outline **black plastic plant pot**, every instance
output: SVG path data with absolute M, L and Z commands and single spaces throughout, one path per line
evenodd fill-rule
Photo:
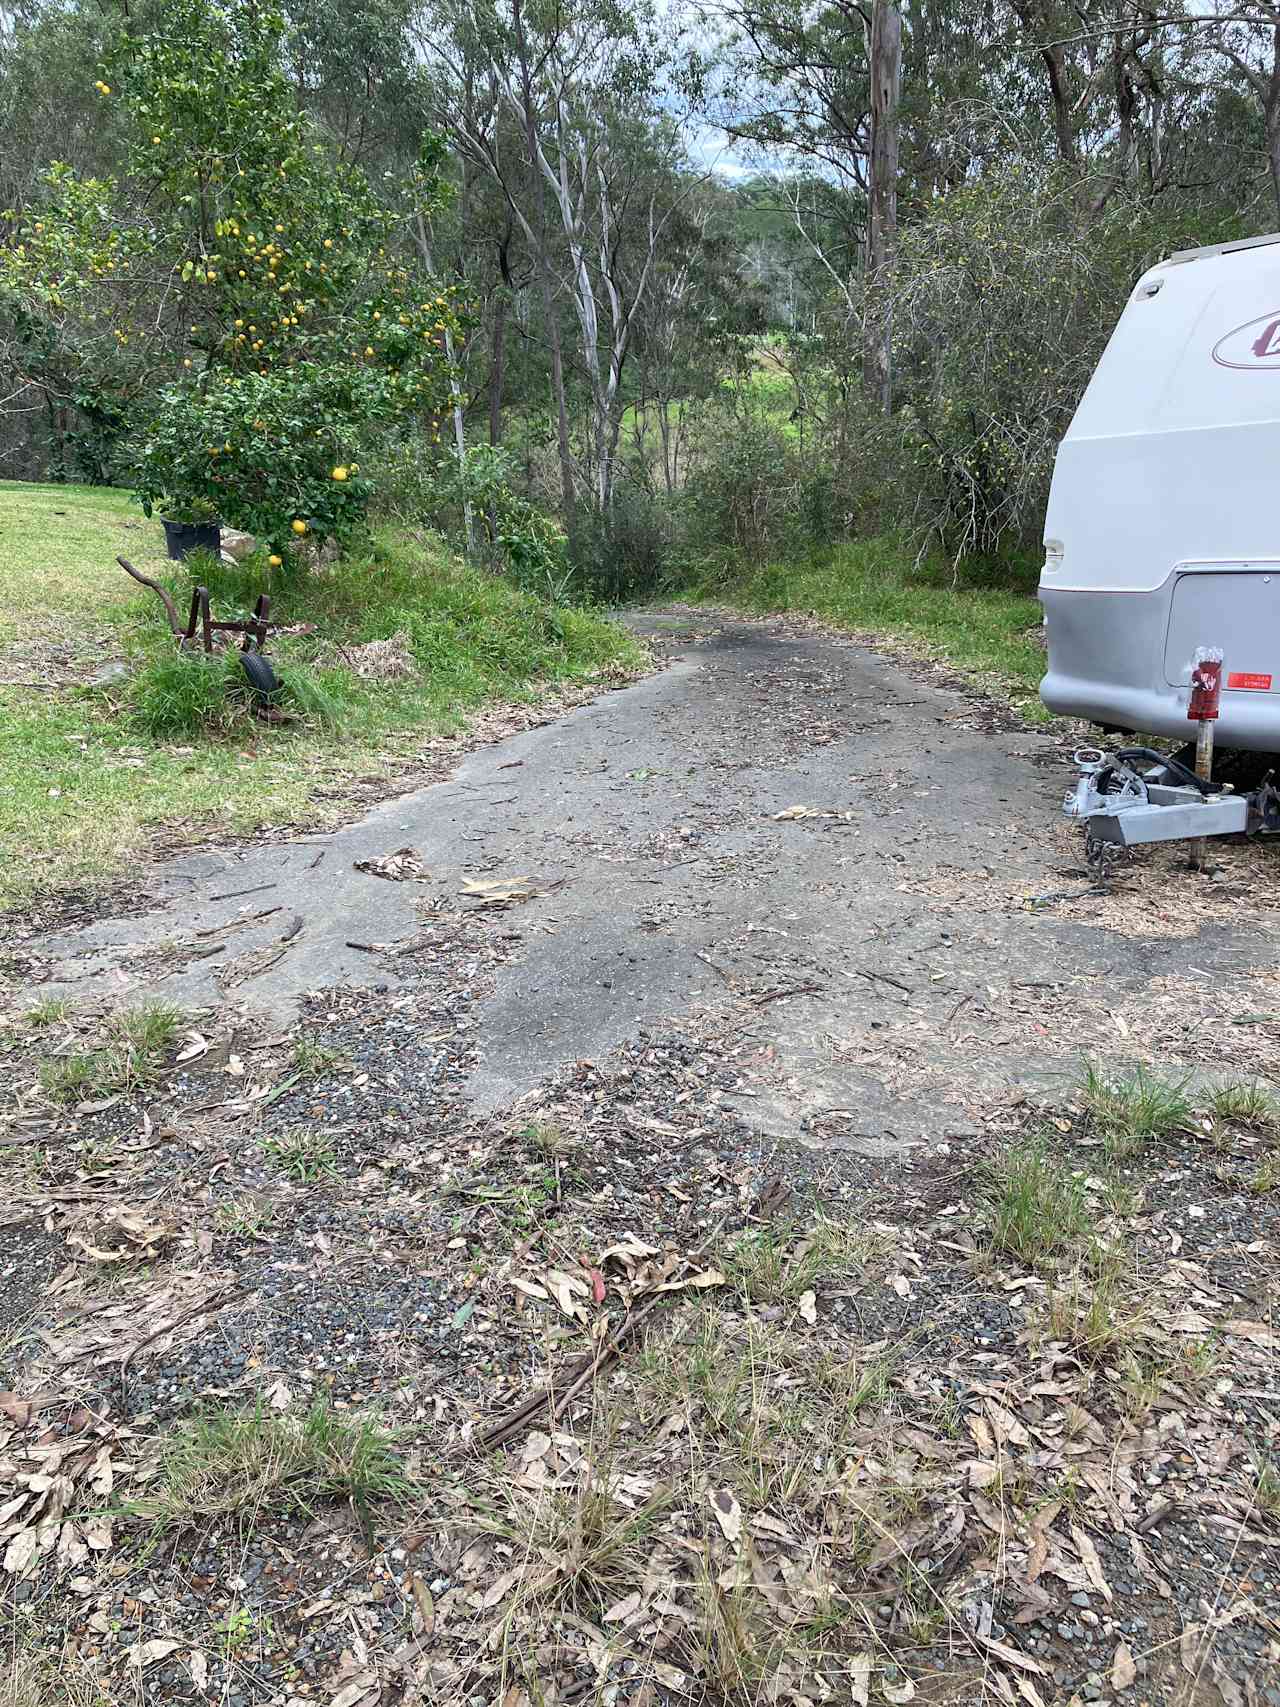
M 214 523 L 192 524 L 161 518 L 165 532 L 168 558 L 174 561 L 183 561 L 196 550 L 205 550 L 217 557 L 220 552 L 220 524 Z

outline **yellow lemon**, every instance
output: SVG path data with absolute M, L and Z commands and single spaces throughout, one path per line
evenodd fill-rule
M 152 141 L 153 145 L 157 145 L 161 143 L 161 137 L 157 135 L 152 137 Z
M 354 473 L 358 472 L 358 464 L 353 462 L 349 466 L 349 472 Z
M 331 478 L 337 482 L 344 482 L 348 477 L 348 469 L 344 466 L 337 466 L 332 471 Z
M 268 559 L 269 565 L 274 568 L 280 567 L 282 563 L 282 559 L 280 555 L 272 553 Z
M 324 248 L 331 249 L 333 245 L 332 243 L 332 239 L 326 238 L 323 244 Z
M 368 357 L 372 357 L 375 353 L 372 346 L 366 346 L 364 354 Z
M 243 327 L 244 323 L 242 318 L 236 318 L 233 325 L 238 329 Z
M 292 531 L 299 536 L 305 535 L 307 531 L 307 526 L 306 522 L 300 519 L 295 519 L 291 524 Z

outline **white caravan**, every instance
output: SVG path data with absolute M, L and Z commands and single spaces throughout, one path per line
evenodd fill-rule
M 1197 648 L 1221 648 L 1224 658 L 1218 745 L 1280 754 L 1280 239 L 1277 235 L 1175 254 L 1140 278 L 1122 314 L 1058 452 L 1047 513 L 1040 595 L 1046 618 L 1049 662 L 1040 695 L 1051 710 L 1088 719 L 1110 730 L 1147 732 L 1185 742 L 1195 736 L 1187 717 L 1190 674 Z

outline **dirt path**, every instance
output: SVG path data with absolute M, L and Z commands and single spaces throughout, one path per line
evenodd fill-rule
M 9 945 L 0 1034 L 0 1700 L 4 1707 L 457 1707 L 743 1707 L 925 1702 L 1280 1707 L 1280 1110 L 1277 848 L 1228 845 L 1214 879 L 1190 874 L 1177 848 L 1134 859 L 1100 890 L 1057 812 L 1070 755 L 935 667 L 885 656 L 802 623 L 746 622 L 676 611 L 637 617 L 661 663 L 648 680 L 468 757 L 452 780 L 384 805 L 335 836 L 189 855 L 149 874 L 155 909 Z M 1258 1088 L 1215 1102 L 1223 1079 Z

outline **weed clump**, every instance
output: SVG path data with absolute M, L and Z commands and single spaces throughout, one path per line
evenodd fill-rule
M 259 1404 L 248 1409 L 207 1413 L 185 1421 L 166 1442 L 146 1498 L 130 1507 L 130 1515 L 148 1519 L 161 1528 L 184 1527 L 231 1515 L 252 1515 L 265 1510 L 310 1514 L 320 1503 L 348 1501 L 362 1518 L 376 1501 L 407 1502 L 414 1488 L 391 1436 L 373 1418 L 343 1415 L 328 1402 L 318 1399 L 304 1415 L 275 1414 Z
M 1100 1136 L 1111 1160 L 1127 1160 L 1140 1153 L 1150 1142 L 1187 1126 L 1193 1112 L 1185 1079 L 1172 1083 L 1159 1078 L 1140 1067 L 1116 1076 L 1108 1076 L 1091 1064 L 1086 1064 L 1080 1088 L 1090 1128 Z
M 1084 1181 L 1050 1153 L 1042 1139 L 1031 1139 L 1007 1149 L 988 1166 L 980 1204 L 992 1245 L 1034 1268 L 1052 1265 L 1089 1227 Z
M 258 702 L 236 648 L 216 655 L 165 648 L 138 671 L 131 684 L 130 698 L 133 721 L 143 733 L 160 740 L 225 735 L 252 715 Z M 313 724 L 332 726 L 341 721 L 344 700 L 339 688 L 298 663 L 272 663 L 279 686 L 271 698 L 271 704 Z
M 319 1127 L 298 1126 L 265 1137 L 261 1143 L 266 1158 L 289 1177 L 301 1183 L 313 1183 L 335 1175 L 336 1152 L 332 1136 Z
M 154 1003 L 120 1011 L 106 1022 L 106 1040 L 100 1047 L 52 1056 L 40 1064 L 40 1083 L 46 1094 L 58 1101 L 69 1101 L 131 1089 L 155 1079 L 182 1023 L 182 1010 L 170 1004 Z

